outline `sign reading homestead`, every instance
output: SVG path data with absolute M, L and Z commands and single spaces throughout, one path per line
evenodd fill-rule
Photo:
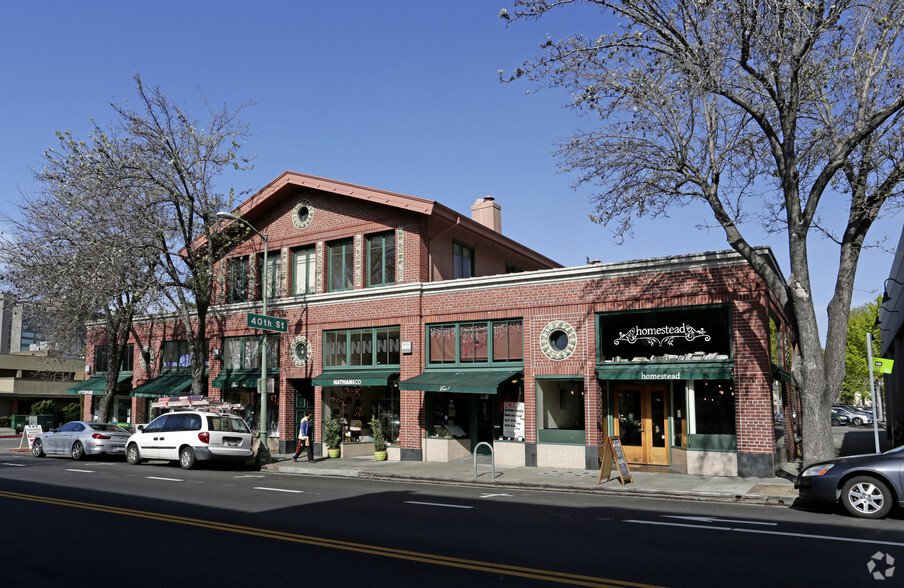
M 288 320 L 269 316 L 247 313 L 247 326 L 251 328 L 256 328 L 264 330 L 275 331 L 283 333 L 287 333 L 288 329 Z

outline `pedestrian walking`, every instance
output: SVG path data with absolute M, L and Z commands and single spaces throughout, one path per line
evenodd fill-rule
M 311 419 L 313 413 L 309 410 L 302 419 L 300 423 L 299 442 L 298 447 L 293 457 L 293 461 L 296 461 L 303 450 L 306 449 L 308 462 L 314 462 L 312 439 L 313 435 Z

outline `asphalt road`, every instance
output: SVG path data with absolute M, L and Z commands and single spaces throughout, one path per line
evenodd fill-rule
M 214 468 L 185 471 L 170 465 L 130 466 L 121 461 L 97 460 L 74 462 L 69 459 L 4 453 L 0 458 L 0 553 L 4 554 L 3 574 L 21 579 L 21 585 L 97 585 L 100 581 L 140 586 L 199 584 L 206 586 L 281 585 L 451 586 L 548 585 L 552 583 L 597 586 L 698 586 L 704 583 L 737 586 L 834 585 L 876 585 L 872 574 L 887 572 L 887 556 L 904 562 L 904 514 L 880 521 L 855 520 L 836 509 L 799 509 L 516 490 L 493 491 L 475 487 L 315 477 Z

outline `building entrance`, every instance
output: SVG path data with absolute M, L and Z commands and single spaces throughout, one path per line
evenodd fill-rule
M 626 384 L 615 386 L 615 404 L 614 411 L 615 417 L 614 432 L 620 439 L 626 457 L 629 463 L 657 465 L 669 465 L 669 439 L 667 413 L 666 386 Z

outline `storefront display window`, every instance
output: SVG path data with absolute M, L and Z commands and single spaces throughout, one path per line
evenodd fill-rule
M 732 380 L 714 380 L 710 381 L 694 381 L 695 399 L 695 434 L 730 435 L 736 435 L 735 408 L 735 394 Z
M 384 386 L 332 386 L 324 388 L 324 401 L 328 409 L 326 416 L 338 419 L 342 426 L 342 438 L 344 443 L 373 442 L 370 422 L 375 415 L 382 425 L 385 438 L 390 443 L 398 443 L 400 431 L 400 395 L 397 385 L 391 384 Z
M 582 380 L 567 380 L 552 379 L 537 381 L 537 412 L 538 442 L 583 443 L 585 438 L 585 416 L 584 389 Z

